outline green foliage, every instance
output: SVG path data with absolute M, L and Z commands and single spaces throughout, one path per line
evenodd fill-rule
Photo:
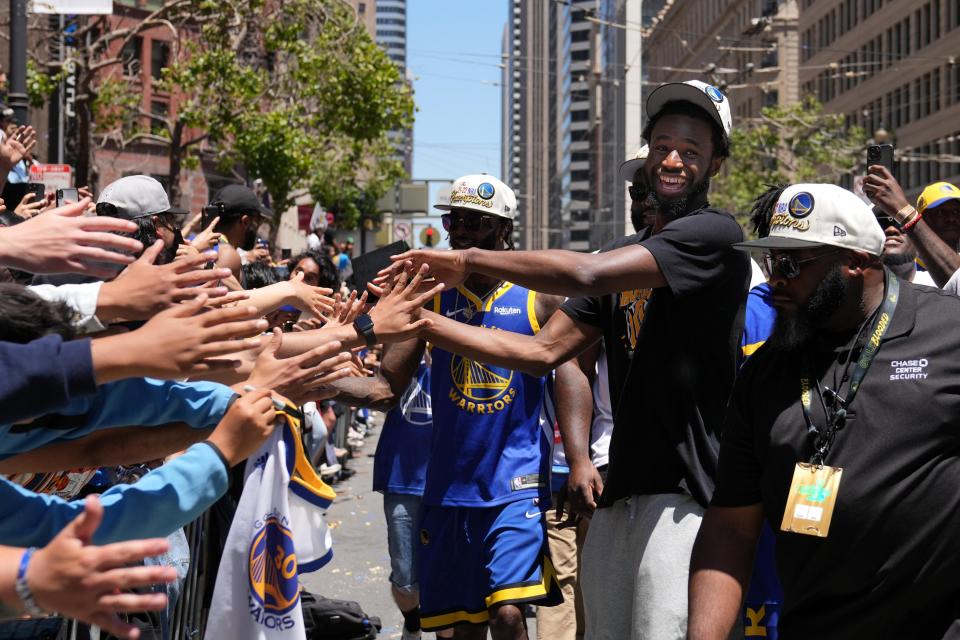
M 292 204 L 291 193 L 306 187 L 327 206 L 341 209 L 340 223 L 350 227 L 363 212 L 364 202 L 373 202 L 402 175 L 400 164 L 389 157 L 394 152 L 387 141 L 387 131 L 412 126 L 413 100 L 396 67 L 357 22 L 352 9 L 340 0 L 278 0 L 273 2 L 234 0 L 214 4 L 194 0 L 199 33 L 184 44 L 182 54 L 165 72 L 161 83 L 187 96 L 177 104 L 179 119 L 190 128 L 205 131 L 220 168 L 244 167 L 250 178 L 262 178 L 278 211 Z
M 860 126 L 847 126 L 844 115 L 825 113 L 821 104 L 810 96 L 801 103 L 787 107 L 767 107 L 762 110 L 760 118 L 748 123 L 737 123 L 731 137 L 731 157 L 726 160 L 724 169 L 711 185 L 710 198 L 712 203 L 737 214 L 743 224 L 754 197 L 763 192 L 768 184 L 807 182 L 838 183 L 843 176 L 851 174 L 863 160 L 867 135 Z
M 67 75 L 66 70 L 62 69 L 58 72 L 41 70 L 33 60 L 27 59 L 27 92 L 29 103 L 32 108 L 42 108 L 53 95 Z

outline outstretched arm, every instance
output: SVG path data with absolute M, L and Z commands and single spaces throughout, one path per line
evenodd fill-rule
M 390 409 L 399 401 L 417 370 L 425 348 L 425 342 L 419 338 L 385 346 L 384 354 L 380 372 L 373 377 L 347 378 L 335 382 L 332 386 L 338 390 L 337 399 L 352 405 L 368 407 L 383 411 Z
M 495 251 L 475 249 L 443 251 L 427 250 L 410 251 L 395 257 L 396 261 L 411 261 L 416 268 L 425 263 L 430 265 L 430 275 L 450 288 L 462 283 L 469 274 L 477 273 L 505 280 L 539 292 L 569 297 L 596 296 L 639 288 L 663 288 L 667 283 L 653 255 L 642 245 L 635 244 L 599 254 L 591 254 L 562 250 L 518 251 Z
M 599 339 L 601 335 L 601 329 L 572 320 L 564 311 L 557 310 L 536 336 L 528 336 L 516 333 L 472 326 L 446 318 L 442 315 L 427 311 L 421 311 L 421 317 L 431 320 L 431 326 L 421 334 L 429 342 L 447 350 L 478 361 L 522 371 L 535 376 L 543 376 Z M 509 252 L 497 252 L 504 255 Z
M 943 287 L 960 267 L 960 255 L 936 235 L 922 218 L 909 228 L 906 233 L 913 242 L 931 276 L 939 287 Z M 907 200 L 901 186 L 885 167 L 878 165 L 868 167 L 868 175 L 865 179 L 863 187 L 865 193 L 877 207 L 896 220 L 900 211 L 911 206 Z

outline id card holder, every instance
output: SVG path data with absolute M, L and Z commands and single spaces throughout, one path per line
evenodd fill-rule
M 797 463 L 788 496 L 781 526 L 782 531 L 791 532 L 818 537 L 827 537 L 842 475 L 842 468 L 802 463 Z

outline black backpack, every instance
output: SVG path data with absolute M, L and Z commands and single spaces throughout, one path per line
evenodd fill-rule
M 301 591 L 301 600 L 307 640 L 366 640 L 375 638 L 382 627 L 380 619 L 375 616 L 367 616 L 357 602 L 330 599 L 304 591 Z

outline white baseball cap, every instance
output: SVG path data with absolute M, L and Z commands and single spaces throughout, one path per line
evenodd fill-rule
M 107 186 L 100 194 L 96 204 L 108 203 L 117 208 L 116 217 L 131 220 L 167 212 L 171 210 L 168 197 L 161 183 L 151 176 L 143 175 L 132 175 L 118 179 Z
M 461 177 L 454 181 L 450 193 L 449 198 L 435 204 L 435 208 L 443 210 L 449 210 L 453 208 L 469 209 L 513 220 L 516 214 L 517 204 L 516 196 L 512 189 L 498 179 L 486 174 L 476 174 Z
M 739 249 L 773 249 L 792 250 L 809 248 L 826 245 L 865 252 L 878 256 L 882 254 L 886 236 L 877 221 L 870 206 L 850 191 L 831 184 L 795 184 L 786 188 L 778 199 L 771 218 L 769 235 L 765 238 L 734 244 Z
M 646 113 L 648 120 L 656 116 L 668 102 L 689 102 L 702 108 L 710 115 L 721 128 L 726 139 L 729 140 L 732 128 L 732 119 L 729 99 L 718 89 L 713 86 L 698 80 L 691 80 L 681 83 L 669 83 L 661 85 L 652 91 L 646 102 Z
M 637 170 L 641 168 L 645 163 L 649 153 L 649 145 L 643 145 L 631 159 L 627 160 L 620 165 L 619 174 L 624 181 L 632 183 Z

